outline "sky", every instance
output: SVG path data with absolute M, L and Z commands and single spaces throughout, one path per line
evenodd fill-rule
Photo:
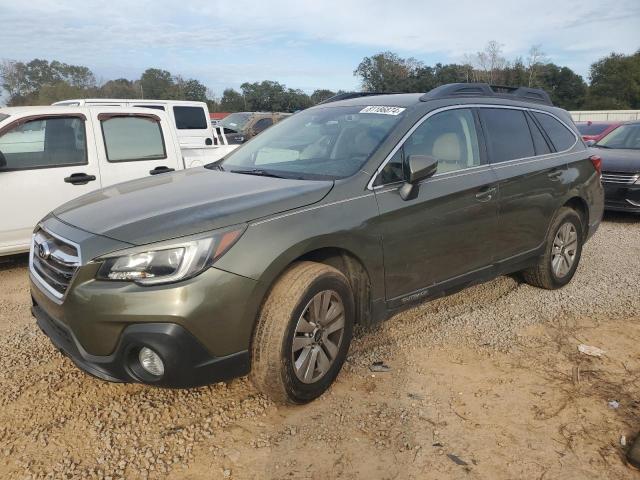
M 219 96 L 226 87 L 238 88 L 245 81 L 275 80 L 310 93 L 317 88 L 353 90 L 360 87 L 353 71 L 364 57 L 388 50 L 405 57 L 413 57 L 427 64 L 460 62 L 465 54 L 480 51 L 490 39 L 500 42 L 507 58 L 525 57 L 531 45 L 540 44 L 550 61 L 570 67 L 587 79 L 590 63 L 614 51 L 628 54 L 640 49 L 640 0 L 538 0 L 534 1 L 408 0 L 266 0 L 260 1 L 228 0 L 224 1 L 120 0 L 0 0 L 0 59 L 28 60 L 41 58 L 88 66 L 102 82 L 114 78 L 137 78 L 148 67 L 162 68 L 184 77 L 198 79 Z

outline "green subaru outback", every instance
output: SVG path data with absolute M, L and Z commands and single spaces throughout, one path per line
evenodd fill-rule
M 345 95 L 296 114 L 262 133 L 218 162 L 205 167 L 154 176 L 99 190 L 59 207 L 41 221 L 34 232 L 30 260 L 33 313 L 42 331 L 83 370 L 104 380 L 174 387 L 197 386 L 249 374 L 258 388 L 280 402 L 305 403 L 321 395 L 337 377 L 348 351 L 354 326 L 378 323 L 404 308 L 504 274 L 520 272 L 527 283 L 547 289 L 561 288 L 571 280 L 578 266 L 584 242 L 595 233 L 604 211 L 599 159 L 586 149 L 567 112 L 552 105 L 546 92 L 525 88 L 493 88 L 485 84 L 450 84 L 423 94 Z

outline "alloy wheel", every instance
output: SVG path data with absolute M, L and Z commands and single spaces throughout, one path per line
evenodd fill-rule
M 566 222 L 560 226 L 553 241 L 552 250 L 552 269 L 557 278 L 564 278 L 571 270 L 575 262 L 578 248 L 578 235 L 574 224 L 570 222 Z
M 332 290 L 325 290 L 316 294 L 306 306 L 298 320 L 295 330 L 292 345 L 292 354 L 293 366 L 296 376 L 301 382 L 309 384 L 317 381 L 327 373 L 338 355 L 343 338 L 345 325 L 345 311 L 343 303 L 338 293 Z

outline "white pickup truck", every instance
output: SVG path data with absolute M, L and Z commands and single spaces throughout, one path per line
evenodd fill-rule
M 0 256 L 28 251 L 33 228 L 38 221 L 58 205 L 96 189 L 133 179 L 202 165 L 217 160 L 226 154 L 234 146 L 224 146 L 182 150 L 174 124 L 163 110 L 131 107 L 61 106 L 0 108 Z

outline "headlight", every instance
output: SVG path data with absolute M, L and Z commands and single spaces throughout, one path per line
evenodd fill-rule
M 101 258 L 97 260 L 103 262 L 95 278 L 102 280 L 133 281 L 142 285 L 154 285 L 179 281 L 195 276 L 210 266 L 233 246 L 243 232 L 245 228 L 236 226 L 213 233 L 192 238 L 167 242 L 124 250 Z

